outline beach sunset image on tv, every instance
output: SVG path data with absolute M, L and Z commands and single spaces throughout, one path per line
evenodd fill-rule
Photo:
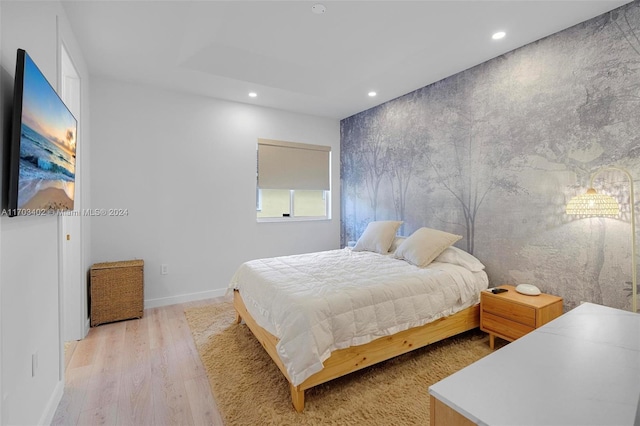
M 77 121 L 56 93 L 30 57 L 25 52 L 23 94 L 20 136 L 20 149 L 17 208 L 28 210 L 74 210 L 74 186 L 75 178 Z

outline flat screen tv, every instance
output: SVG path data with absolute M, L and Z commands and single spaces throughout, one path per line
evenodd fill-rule
M 24 50 L 18 48 L 16 66 L 11 137 L 7 202 L 7 216 L 26 215 L 44 215 L 59 211 L 73 210 L 75 181 L 77 121 L 31 58 Z

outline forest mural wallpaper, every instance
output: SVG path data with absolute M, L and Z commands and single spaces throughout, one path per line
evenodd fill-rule
M 544 291 L 564 297 L 566 310 L 586 301 L 631 310 L 631 238 L 628 178 L 621 172 L 599 173 L 593 187 L 618 199 L 622 212 L 618 218 L 584 218 L 568 216 L 564 211 L 567 201 L 588 188 L 590 177 L 602 167 L 613 166 L 627 169 L 636 182 L 640 177 L 640 0 L 632 3 L 366 111 L 341 121 L 342 245 L 357 240 L 370 220 L 404 220 L 399 235 L 408 235 L 423 225 L 459 234 L 465 237 L 455 245 L 472 253 L 484 263 L 492 285 L 507 283 L 533 283 Z

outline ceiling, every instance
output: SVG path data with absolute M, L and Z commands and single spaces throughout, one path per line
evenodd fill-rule
M 91 74 L 137 83 L 149 84 L 216 98 L 341 119 L 402 95 L 622 5 L 630 0 L 505 1 L 265 1 L 75 1 L 63 0 L 64 7 Z M 311 7 L 319 2 L 327 8 L 324 14 L 314 14 Z M 496 41 L 490 36 L 497 31 L 506 31 L 506 37 Z M 377 91 L 377 97 L 368 97 L 369 91 Z M 258 94 L 254 99 L 248 96 L 250 90 Z

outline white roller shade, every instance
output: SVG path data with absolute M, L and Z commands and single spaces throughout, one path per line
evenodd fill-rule
M 258 144 L 258 188 L 265 189 L 322 190 L 330 190 L 330 155 L 331 147 L 298 143 L 259 139 Z

